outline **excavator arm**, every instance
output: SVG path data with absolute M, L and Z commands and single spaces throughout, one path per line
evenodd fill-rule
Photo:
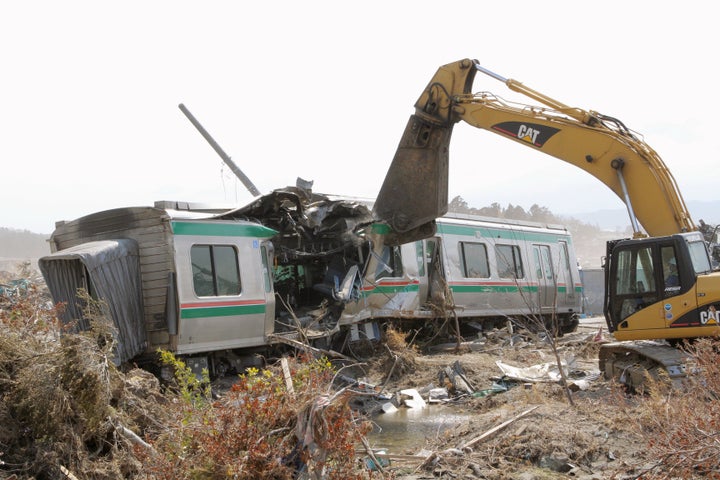
M 440 67 L 414 106 L 416 111 L 410 118 L 374 207 L 375 218 L 388 224 L 396 233 L 425 231 L 428 225 L 447 211 L 448 189 L 449 144 L 454 124 L 461 121 L 499 135 L 567 162 L 591 174 L 612 190 L 626 205 L 636 237 L 665 235 L 697 230 L 672 175 L 656 152 L 619 120 L 590 111 L 569 107 L 529 88 L 514 80 L 501 77 L 481 67 L 476 60 L 465 59 Z M 481 72 L 503 82 L 509 88 L 539 102 L 541 106 L 511 104 L 488 92 L 473 94 L 471 90 L 476 72 Z

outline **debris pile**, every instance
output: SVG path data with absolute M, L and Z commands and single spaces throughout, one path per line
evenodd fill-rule
M 48 293 L 44 288 L 44 283 L 39 273 L 31 268 L 30 262 L 21 262 L 16 267 L 16 272 L 12 273 L 8 271 L 0 271 L 0 308 L 6 308 L 20 300 L 22 298 L 30 296 L 35 297 L 41 297 L 48 302 L 50 298 Z
M 517 366 L 498 360 L 494 361 L 496 375 L 489 375 L 490 382 L 480 386 L 470 378 L 463 365 L 465 359 L 472 360 L 477 353 L 501 357 L 511 351 L 517 354 L 519 360 L 525 362 L 527 353 L 546 356 L 542 351 L 547 340 L 528 332 L 519 333 L 496 329 L 484 333 L 481 339 L 463 342 L 459 348 L 456 344 L 431 345 L 428 349 L 433 355 L 422 356 L 417 346 L 407 344 L 404 333 L 389 327 L 383 337 L 384 341 L 370 361 L 373 370 L 384 375 L 374 385 L 368 377 L 350 378 L 343 376 L 347 384 L 357 385 L 362 384 L 367 390 L 377 395 L 364 395 L 359 401 L 364 412 L 372 414 L 391 411 L 405 407 L 415 408 L 435 403 L 450 403 L 457 404 L 471 399 L 506 391 L 517 385 L 528 385 L 534 383 L 549 383 L 562 384 L 562 379 L 557 362 L 549 361 L 527 366 Z M 597 341 L 595 335 L 580 333 L 557 340 L 560 350 L 566 355 L 561 364 L 570 389 L 574 391 L 588 389 L 591 383 L 601 376 L 595 364 L 578 366 L 573 352 L 597 351 L 587 345 Z M 446 355 L 453 355 L 456 359 L 451 363 L 438 367 L 435 380 L 421 384 L 410 380 L 418 369 L 425 370 L 418 362 L 422 358 L 442 358 Z M 392 383 L 398 386 L 395 395 L 388 394 L 388 386 Z
M 600 375 L 597 367 L 598 328 L 596 324 L 555 340 L 576 405 L 570 405 L 565 397 L 557 365 L 547 339 L 533 333 L 496 330 L 483 333 L 482 338 L 463 343 L 473 347 L 457 349 L 457 344 L 449 344 L 429 355 L 416 355 L 414 372 L 386 383 L 387 369 L 371 372 L 362 378 L 369 391 L 382 392 L 371 398 L 363 397 L 362 407 L 378 425 L 368 437 L 377 458 L 385 462 L 384 471 L 393 473 L 397 479 L 413 479 L 431 475 L 436 478 L 530 478 L 569 474 L 577 478 L 602 478 L 617 471 L 636 472 L 644 468 L 641 451 L 643 447 L 636 432 L 628 431 L 615 409 L 613 389 Z M 393 432 L 408 431 L 404 439 L 392 438 Z M 396 422 L 408 422 L 407 427 L 398 427 Z

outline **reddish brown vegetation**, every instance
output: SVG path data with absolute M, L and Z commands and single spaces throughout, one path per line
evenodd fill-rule
M 175 419 L 165 432 L 152 441 L 153 451 L 139 448 L 138 452 L 143 458 L 146 473 L 157 479 L 207 478 L 296 479 L 299 471 L 305 471 L 312 478 L 343 479 L 359 479 L 365 477 L 355 461 L 355 449 L 359 438 L 367 429 L 347 405 L 348 395 L 342 391 L 335 392 L 330 389 L 334 372 L 328 360 L 303 358 L 289 360 L 293 389 L 288 392 L 281 368 L 277 365 L 263 370 L 251 369 L 217 401 L 208 401 L 201 396 L 187 397 L 176 405 Z

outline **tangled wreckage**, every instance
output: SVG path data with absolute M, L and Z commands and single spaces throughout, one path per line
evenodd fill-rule
M 64 320 L 70 322 L 83 318 L 83 302 L 77 293 L 80 288 L 104 302 L 117 330 L 117 361 L 121 363 L 161 348 L 183 355 L 196 355 L 200 364 L 216 375 L 241 366 L 242 358 L 233 354 L 233 350 L 267 346 L 302 333 L 308 337 L 328 339 L 338 332 L 342 306 L 356 295 L 359 288 L 358 268 L 369 255 L 369 243 L 361 229 L 371 224 L 371 211 L 360 202 L 332 198 L 292 187 L 261 196 L 243 208 L 230 209 L 178 202 L 160 201 L 153 207 L 120 208 L 91 214 L 70 222 L 58 222 L 50 240 L 52 253 L 38 262 L 55 302 L 65 302 Z M 330 274 L 343 267 L 342 279 Z M 78 328 L 86 327 L 81 319 Z
M 573 330 L 580 310 L 580 286 L 569 234 L 564 228 L 495 220 L 439 218 L 435 237 L 390 246 L 386 226 L 373 220 L 370 202 L 313 193 L 310 188 L 288 187 L 260 196 L 244 207 L 233 209 L 170 201 L 158 201 L 154 206 L 121 208 L 95 213 L 69 222 L 58 222 L 50 240 L 52 253 L 38 262 L 55 302 L 65 302 L 64 320 L 84 329 L 82 288 L 104 303 L 117 331 L 116 361 L 120 363 L 164 349 L 186 357 L 195 369 L 207 368 L 212 376 L 240 370 L 257 362 L 255 351 L 299 341 L 338 350 L 344 342 L 379 338 L 379 320 L 398 319 L 428 321 L 455 315 L 491 326 L 522 315 L 556 313 L 564 330 Z

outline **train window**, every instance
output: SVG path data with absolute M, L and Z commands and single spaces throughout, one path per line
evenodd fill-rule
M 467 278 L 486 278 L 490 277 L 487 250 L 485 244 L 460 242 L 460 246 L 462 259 L 463 275 Z
M 535 278 L 539 280 L 543 278 L 543 274 L 540 257 L 540 251 L 538 246 L 534 246 L 534 256 L 536 273 L 535 274 Z
M 568 283 L 572 284 L 573 280 L 572 276 L 573 268 L 572 269 L 568 249 L 568 244 L 561 240 L 558 244 L 560 248 L 561 265 L 564 270 L 568 276 Z
M 269 267 L 267 247 L 263 245 L 260 250 L 261 250 L 261 259 L 262 263 L 264 284 L 265 292 L 271 292 L 272 288 L 271 276 L 271 271 Z
M 524 274 L 522 260 L 519 247 L 515 245 L 496 245 L 495 249 L 497 261 L 498 274 L 500 278 L 508 278 L 517 279 L 524 278 Z
M 416 258 L 418 266 L 418 276 L 425 276 L 425 255 L 423 245 L 423 241 L 415 241 L 416 251 Z
M 425 260 L 427 265 L 431 265 L 433 261 L 436 247 L 436 241 L 433 239 L 429 239 L 426 243 L 426 250 L 425 254 L 426 256 Z
M 543 267 L 545 274 L 545 278 L 548 280 L 554 280 L 554 273 L 552 264 L 550 248 L 544 245 L 540 247 L 542 258 Z
M 233 246 L 211 245 L 192 245 L 191 250 L 191 258 L 193 278 L 193 285 L 196 295 L 200 297 L 207 296 L 215 296 L 236 295 L 240 294 L 241 290 L 237 252 Z
M 392 246 L 394 247 L 383 246 L 382 256 L 379 260 L 375 277 L 378 279 L 386 277 L 400 277 L 403 275 L 402 260 L 400 246 Z

